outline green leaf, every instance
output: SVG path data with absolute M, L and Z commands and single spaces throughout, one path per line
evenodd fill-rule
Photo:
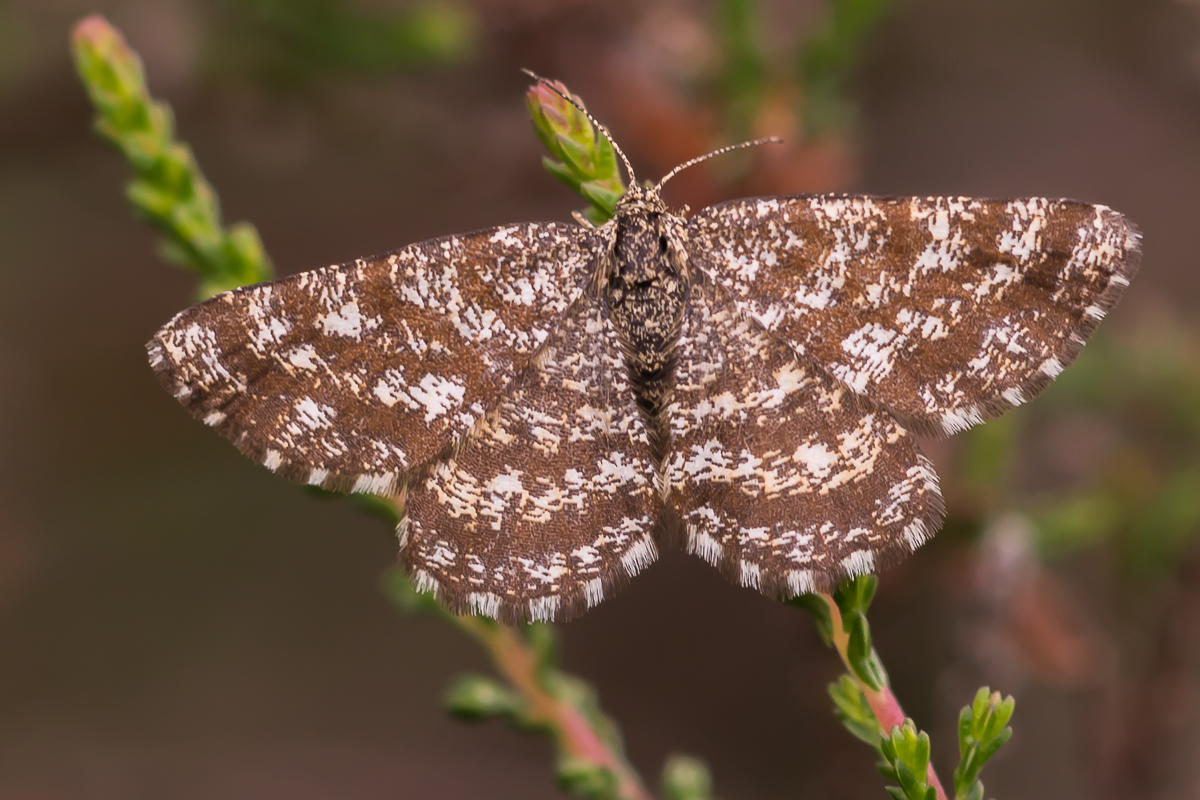
M 615 800 L 617 787 L 616 776 L 609 769 L 590 761 L 572 757 L 561 757 L 557 763 L 556 778 L 560 789 L 569 794 L 591 800 Z
M 923 781 L 930 758 L 930 742 L 927 733 L 916 730 L 915 723 L 910 719 L 905 719 L 903 725 L 894 727 L 888 737 L 894 756 L 894 760 L 908 768 Z
M 869 624 L 865 615 L 861 613 L 855 613 L 849 619 L 849 633 L 846 656 L 848 664 L 856 676 L 873 690 L 878 691 L 888 684 L 886 672 L 872 645 L 869 628 Z
M 586 179 L 592 179 L 608 177 L 597 174 L 597 162 L 598 158 L 597 147 L 595 136 L 591 141 L 578 141 L 563 135 L 556 136 L 557 152 L 572 172 Z
M 615 212 L 616 205 L 623 193 L 623 190 L 613 190 L 606 185 L 595 181 L 584 182 L 579 187 L 579 193 L 591 202 L 593 206 L 605 213 L 609 219 Z
M 451 714 L 467 720 L 482 720 L 500 716 L 518 717 L 524 709 L 524 703 L 519 694 L 490 678 L 478 675 L 465 675 L 455 680 L 444 697 L 444 705 Z
M 848 675 L 842 675 L 838 681 L 829 685 L 828 690 L 835 707 L 834 712 L 837 719 L 855 737 L 879 751 L 881 746 L 883 732 L 859 685 Z
M 993 693 L 986 687 L 982 687 L 978 691 L 971 705 L 963 708 L 960 713 L 958 728 L 960 760 L 953 774 L 956 798 L 966 798 L 977 789 L 982 794 L 982 784 L 978 783 L 977 778 L 984 765 L 1011 737 L 1012 729 L 1007 726 L 1015 709 L 1015 701 L 1011 696 L 1002 699 L 998 692 Z
M 852 622 L 852 617 L 856 614 L 866 614 L 873 599 L 878 583 L 877 577 L 873 575 L 860 575 L 852 578 L 843 583 L 833 595 L 842 615 L 846 632 L 849 633 Z
M 543 156 L 542 163 L 544 168 L 574 191 L 578 193 L 583 179 L 579 176 L 566 165 L 547 156 Z
M 582 211 L 582 216 L 595 227 L 601 226 L 611 218 L 612 214 L 604 211 L 596 206 L 590 206 Z
M 894 787 L 889 787 L 889 792 L 895 797 L 901 797 L 905 800 L 925 800 L 936 795 L 936 791 L 928 782 L 928 770 L 930 755 L 930 741 L 927 733 L 918 731 L 911 719 L 905 719 L 903 725 L 894 727 L 881 742 L 880 753 L 887 763 L 881 771 L 888 777 L 897 781 L 901 793 L 897 794 Z M 886 768 L 890 763 L 890 776 Z
M 662 793 L 667 800 L 712 800 L 712 780 L 709 768 L 702 760 L 684 755 L 670 755 L 664 765 L 661 781 Z

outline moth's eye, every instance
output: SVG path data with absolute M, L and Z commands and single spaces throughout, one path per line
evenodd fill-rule
M 660 234 L 659 241 L 659 253 L 664 255 L 667 251 L 668 246 L 666 234 Z

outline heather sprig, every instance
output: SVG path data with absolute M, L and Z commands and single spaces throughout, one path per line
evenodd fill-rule
M 930 762 L 930 738 L 905 714 L 893 692 L 885 668 L 873 644 L 866 614 L 877 588 L 877 577 L 866 575 L 850 579 L 832 594 L 811 592 L 788 602 L 811 613 L 824 642 L 837 651 L 848 671 L 829 687 L 835 716 L 850 733 L 873 748 L 880 757 L 879 769 L 886 779 L 895 783 L 887 789 L 895 800 L 947 800 L 945 791 Z M 983 766 L 1012 735 L 1008 724 L 1016 702 L 1010 697 L 1003 699 L 985 687 L 979 690 L 972 705 L 962 709 L 959 726 L 960 765 L 954 772 L 955 800 L 982 800 L 983 785 L 976 779 Z
M 1012 730 L 1008 725 L 1014 711 L 1015 701 L 1011 696 L 1002 699 L 999 692 L 990 692 L 987 686 L 979 689 L 971 705 L 963 708 L 959 717 L 958 731 L 960 752 L 960 762 L 953 775 L 957 800 L 982 800 L 984 791 L 983 783 L 978 780 L 978 774 L 989 759 L 1011 738 Z
M 72 47 L 77 71 L 97 112 L 95 131 L 119 149 L 136 173 L 125 194 L 137 214 L 164 233 L 160 252 L 167 260 L 195 272 L 201 281 L 197 292 L 202 299 L 233 288 L 270 279 L 273 271 L 255 227 L 245 222 L 226 227 L 222 223 L 217 195 L 202 173 L 189 146 L 175 138 L 174 118 L 169 106 L 149 96 L 141 60 L 128 46 L 120 32 L 98 14 L 81 20 L 72 32 Z
M 551 82 L 562 94 L 539 80 L 527 91 L 526 102 L 536 134 L 552 156 L 543 156 L 544 168 L 592 204 L 581 214 L 593 224 L 600 225 L 613 216 L 617 202 L 624 193 L 625 186 L 613 146 L 592 124 L 585 114 L 562 95 L 572 96 L 583 105 L 561 82 Z
M 546 734 L 556 746 L 556 778 L 561 789 L 573 795 L 596 800 L 649 800 L 651 795 L 625 756 L 617 724 L 602 712 L 595 689 L 581 679 L 559 669 L 558 640 L 553 625 L 537 623 L 514 628 L 484 617 L 452 615 L 442 609 L 429 593 L 417 593 L 398 569 L 386 574 L 384 591 L 401 610 L 435 614 L 476 640 L 487 651 L 504 681 L 469 673 L 456 679 L 443 699 L 449 712 L 462 719 L 476 721 L 502 718 L 519 729 Z M 687 787 L 697 781 L 669 763 L 664 784 Z M 704 796 L 694 792 L 678 796 L 700 800 Z M 698 769 L 692 761 L 692 776 Z

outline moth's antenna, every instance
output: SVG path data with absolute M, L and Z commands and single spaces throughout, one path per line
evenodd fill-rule
M 549 88 L 584 114 L 594 127 L 599 130 L 620 158 L 628 174 L 630 187 L 637 186 L 635 175 L 630 163 L 605 126 L 600 123 L 581 103 L 572 96 L 559 88 L 551 81 L 527 69 L 521 69 L 524 73 Z
M 666 182 L 683 170 L 709 159 L 732 151 L 765 144 L 783 143 L 782 138 L 772 136 L 738 144 L 722 147 L 706 154 L 692 159 L 676 167 L 660 180 L 652 192 L 659 193 Z

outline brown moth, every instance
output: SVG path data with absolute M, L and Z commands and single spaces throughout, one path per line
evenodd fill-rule
M 449 609 L 512 621 L 560 619 L 592 606 L 655 560 L 660 546 L 675 542 L 716 566 L 731 580 L 777 597 L 830 588 L 846 577 L 884 569 L 916 549 L 939 528 L 944 512 L 936 474 L 912 436 L 953 434 L 1033 398 L 1074 359 L 1089 334 L 1118 299 L 1138 268 L 1140 236 L 1128 219 L 1104 206 L 1048 199 L 892 198 L 840 195 L 779 196 L 722 202 L 685 218 L 662 203 L 661 186 L 642 188 L 617 147 L 631 181 L 611 220 L 598 228 L 566 223 L 522 223 L 421 242 L 395 251 L 225 293 L 176 315 L 147 345 L 160 382 L 196 416 L 266 467 L 302 484 L 397 497 L 407 512 L 398 529 L 401 557 L 419 591 L 434 591 Z

